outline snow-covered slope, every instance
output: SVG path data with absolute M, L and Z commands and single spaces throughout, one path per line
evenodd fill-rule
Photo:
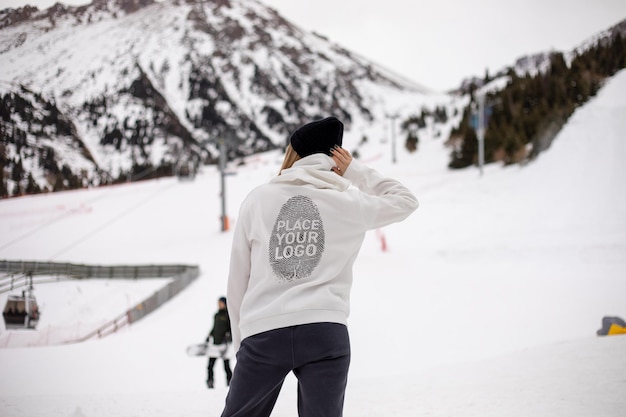
M 623 134 L 626 127 L 626 70 L 614 76 L 590 102 L 576 111 L 544 156 L 527 166 L 487 167 L 483 176 L 472 170 L 448 172 L 443 162 L 448 155 L 438 138 L 423 139 L 416 155 L 399 148 L 397 164 L 391 163 L 391 146 L 373 139 L 360 146 L 361 160 L 408 185 L 420 199 L 420 209 L 404 222 L 369 234 L 356 264 L 350 323 L 353 357 L 346 401 L 346 415 L 443 416 L 592 416 L 619 417 L 625 409 L 626 336 L 595 337 L 603 315 L 626 316 L 626 198 L 622 192 L 626 168 L 619 160 L 626 150 Z M 185 357 L 185 346 L 205 339 L 218 298 L 225 290 L 231 232 L 219 232 L 219 173 L 208 167 L 191 183 L 171 179 L 0 201 L 0 257 L 103 263 L 175 262 L 200 264 L 202 274 L 187 290 L 135 325 L 111 337 L 75 345 L 0 349 L 0 413 L 4 416 L 70 416 L 103 417 L 137 415 L 197 416 L 220 415 L 226 391 L 223 379 L 212 392 L 204 387 L 206 359 Z M 234 224 L 239 203 L 252 187 L 267 180 L 278 168 L 282 155 L 274 151 L 254 157 L 227 179 L 227 209 Z M 296 413 L 295 380 L 288 378 L 273 416 L 290 416 Z M 361 138 L 350 132 L 344 142 L 353 150 Z M 38 298 L 45 300 L 46 288 L 35 288 Z M 385 238 L 387 252 L 381 250 L 381 237 Z

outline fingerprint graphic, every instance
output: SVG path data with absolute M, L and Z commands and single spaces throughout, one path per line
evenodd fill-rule
M 269 262 L 279 282 L 288 282 L 309 277 L 318 265 L 324 250 L 324 243 L 325 235 L 322 221 L 318 208 L 312 200 L 305 196 L 300 195 L 289 198 L 282 206 L 273 227 L 269 245 Z

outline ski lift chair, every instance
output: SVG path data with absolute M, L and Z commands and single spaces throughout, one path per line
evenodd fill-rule
M 35 297 L 29 292 L 22 292 L 22 295 L 9 295 L 6 302 L 3 312 L 3 316 L 6 329 L 34 329 L 38 322 L 40 314 Z

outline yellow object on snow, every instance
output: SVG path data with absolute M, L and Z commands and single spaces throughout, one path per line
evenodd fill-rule
M 626 334 L 626 327 L 618 325 L 619 324 L 611 324 L 610 329 L 609 327 L 608 335 L 615 335 L 622 334 Z

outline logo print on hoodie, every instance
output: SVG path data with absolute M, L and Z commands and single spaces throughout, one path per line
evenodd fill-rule
M 290 198 L 281 208 L 273 228 L 269 244 L 269 261 L 279 282 L 288 282 L 310 276 L 319 263 L 323 252 L 325 235 L 322 220 L 317 207 L 311 199 L 305 196 L 299 195 Z

